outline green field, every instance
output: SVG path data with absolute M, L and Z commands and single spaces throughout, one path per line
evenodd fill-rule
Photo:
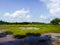
M 60 33 L 60 25 L 56 25 L 46 24 L 35 24 L 37 25 L 33 24 L 30 24 L 26 25 L 0 25 L 0 30 L 12 31 L 13 33 L 13 35 L 18 34 L 24 35 L 23 34 L 25 35 L 27 32 L 38 33 L 42 33 L 40 34 L 45 33 L 53 32 L 56 33 Z M 39 30 L 25 30 L 19 29 L 22 27 L 26 28 L 33 27 L 39 28 Z

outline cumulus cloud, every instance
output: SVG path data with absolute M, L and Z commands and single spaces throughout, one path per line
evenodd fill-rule
M 10 13 L 8 12 L 4 13 L 4 16 L 9 18 L 6 20 L 10 19 L 11 20 L 15 20 L 16 22 L 16 20 L 21 22 L 26 21 L 30 21 L 31 15 L 29 14 L 30 12 L 30 10 L 23 8 L 19 10 L 14 11 L 16 12 Z
M 30 18 L 31 16 L 32 15 L 27 15 L 26 18 Z
M 15 11 L 16 12 L 10 13 L 8 12 L 4 14 L 4 16 L 8 16 L 14 18 L 18 16 L 23 16 L 29 13 L 29 10 L 25 10 L 23 7 L 23 9 Z
M 60 0 L 40 0 L 44 3 L 45 3 L 48 9 L 50 14 L 51 14 L 51 16 L 59 17 L 60 15 Z

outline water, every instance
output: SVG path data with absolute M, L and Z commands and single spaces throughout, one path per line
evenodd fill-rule
M 48 39 L 51 39 L 45 36 L 28 36 L 22 39 L 17 39 L 5 42 L 0 42 L 0 45 L 52 45 L 50 40 Z M 9 39 L 10 39 L 10 38 L 9 37 Z M 7 40 L 7 39 L 6 38 L 6 40 Z

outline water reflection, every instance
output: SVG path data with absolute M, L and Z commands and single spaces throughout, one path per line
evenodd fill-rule
M 27 36 L 27 37 L 20 39 L 16 39 L 12 41 L 0 43 L 0 45 L 52 45 L 51 42 L 50 38 L 46 36 Z

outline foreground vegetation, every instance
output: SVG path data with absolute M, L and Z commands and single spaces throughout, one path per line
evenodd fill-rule
M 19 34 L 24 35 L 28 32 L 35 33 L 42 33 L 40 34 L 45 33 L 53 32 L 56 33 L 60 33 L 60 25 L 56 25 L 48 24 L 35 24 L 37 25 L 31 24 L 27 24 L 29 25 L 0 25 L 0 30 L 7 31 L 12 31 L 13 33 L 13 35 Z M 33 27 L 39 28 L 39 30 L 25 30 L 19 29 L 22 27 L 26 28 Z

